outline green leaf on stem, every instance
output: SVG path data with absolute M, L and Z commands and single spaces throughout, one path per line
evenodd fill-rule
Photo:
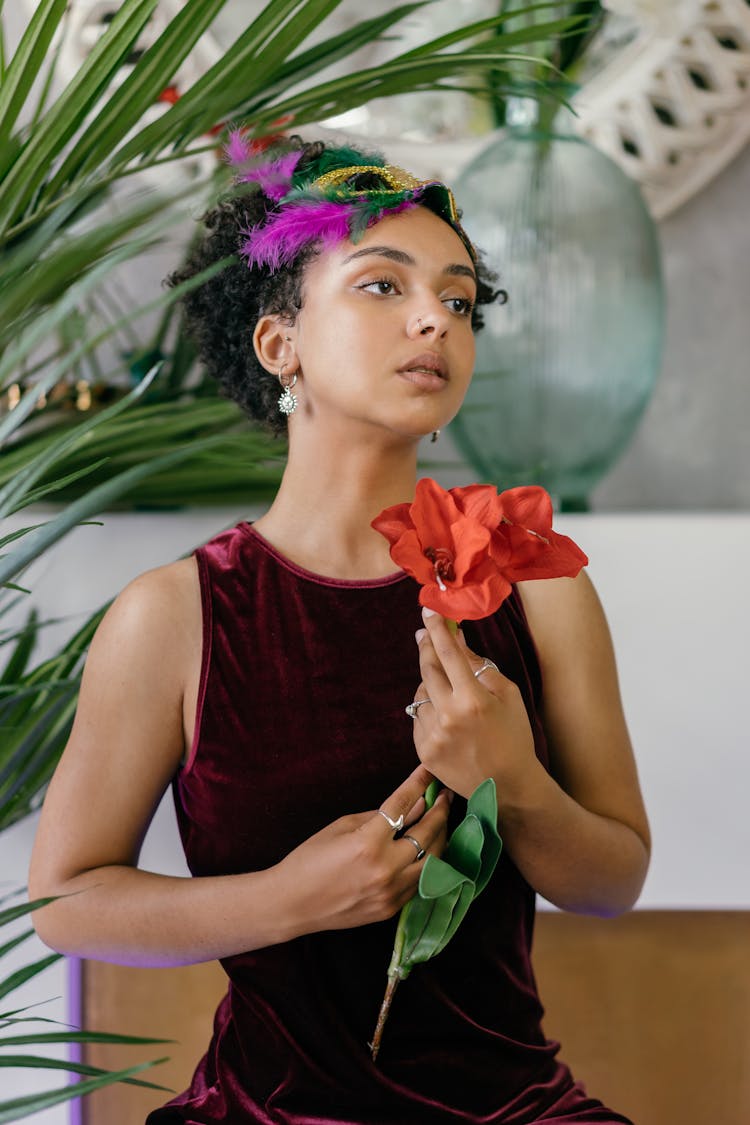
M 502 841 L 497 831 L 497 801 L 495 781 L 490 777 L 479 785 L 469 799 L 466 816 L 453 832 L 442 858 L 429 855 L 421 872 L 417 895 L 404 906 L 400 914 L 388 976 L 388 984 L 371 1045 L 372 1060 L 377 1057 L 385 1024 L 398 982 L 406 978 L 416 964 L 423 963 L 443 950 L 455 933 L 476 896 L 485 888 L 495 869 L 502 850 Z

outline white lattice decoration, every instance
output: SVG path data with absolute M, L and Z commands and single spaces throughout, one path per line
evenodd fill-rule
M 622 166 L 640 185 L 654 218 L 664 217 L 709 183 L 750 140 L 750 0 L 705 0 L 696 8 L 687 6 L 687 18 L 670 39 L 643 34 L 581 91 L 576 101 L 579 132 Z

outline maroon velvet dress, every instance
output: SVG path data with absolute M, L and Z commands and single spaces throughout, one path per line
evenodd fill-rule
M 227 958 L 228 993 L 216 1012 L 213 1038 L 188 1090 L 149 1115 L 147 1125 L 366 1125 L 585 1123 L 629 1123 L 586 1094 L 556 1057 L 557 1045 L 546 1040 L 540 1026 L 542 1011 L 530 962 L 535 894 L 504 852 L 493 877 L 444 952 L 413 971 L 395 998 L 376 1065 L 368 1049 L 384 989 L 396 921 L 303 936 L 291 942 Z M 313 575 L 278 554 L 249 524 L 242 523 L 197 551 L 204 618 L 204 648 L 194 752 L 173 783 L 179 824 L 189 868 L 197 877 L 245 872 L 272 866 L 305 839 L 343 814 L 377 808 L 417 765 L 410 720 L 404 711 L 420 679 L 414 631 L 421 626 L 417 584 L 402 572 L 374 581 L 342 581 Z M 538 756 L 546 762 L 545 740 L 537 712 L 541 687 L 539 666 L 516 591 L 492 617 L 464 627 L 468 644 L 491 659 L 520 686 L 533 727 Z M 462 820 L 464 801 L 454 800 L 451 821 Z

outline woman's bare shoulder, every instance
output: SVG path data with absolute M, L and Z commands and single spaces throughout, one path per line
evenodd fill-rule
M 197 566 L 194 558 L 190 557 L 145 571 L 129 582 L 113 601 L 102 623 L 120 629 L 136 628 L 145 637 L 163 635 L 178 629 L 189 628 L 196 618 L 200 616 L 200 592 Z
M 186 558 L 145 572 L 132 580 L 111 603 L 92 641 L 84 674 L 84 697 L 87 681 L 100 677 L 136 679 L 146 684 L 155 676 L 164 691 L 182 695 L 196 649 L 201 650 L 201 605 L 198 573 L 194 558 Z
M 604 611 L 595 588 L 586 571 L 582 570 L 576 578 L 561 578 L 534 580 L 519 583 L 517 589 L 522 601 L 531 632 L 538 647 L 546 651 L 550 648 L 568 648 L 572 642 L 579 644 L 587 636 L 609 640 L 609 633 Z

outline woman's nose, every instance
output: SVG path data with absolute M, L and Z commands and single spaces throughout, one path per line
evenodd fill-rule
M 433 310 L 413 317 L 409 327 L 409 334 L 415 338 L 419 337 L 430 338 L 444 335 L 447 328 L 447 316 L 441 306 L 440 312 Z

